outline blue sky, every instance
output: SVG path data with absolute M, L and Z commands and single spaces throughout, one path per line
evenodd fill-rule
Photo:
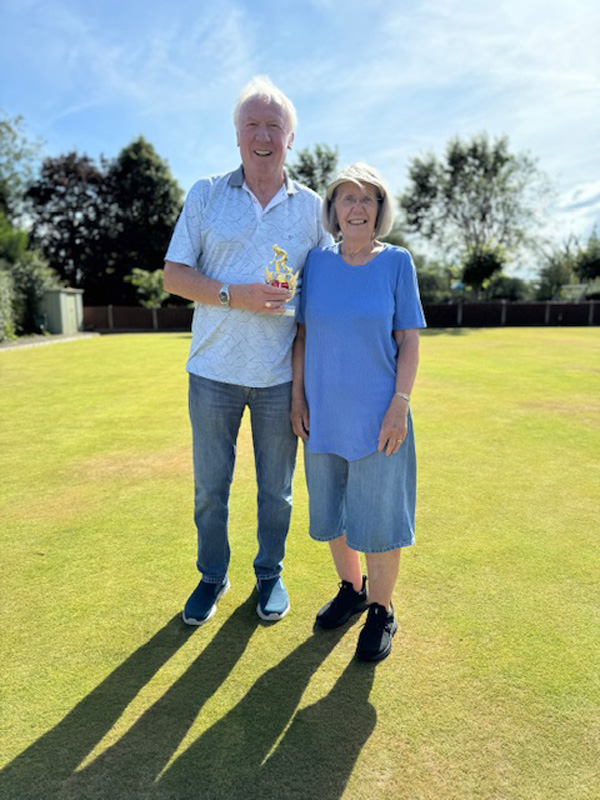
M 112 157 L 138 134 L 143 134 L 166 160 L 185 191 L 200 177 L 233 169 L 239 162 L 230 112 L 240 87 L 254 74 L 268 74 L 296 103 L 299 119 L 295 148 L 322 142 L 338 146 L 341 164 L 363 159 L 380 169 L 394 191 L 403 189 L 409 158 L 431 150 L 441 153 L 450 136 L 466 137 L 485 130 L 493 135 L 508 134 L 514 151 L 530 151 L 554 183 L 558 193 L 548 219 L 548 234 L 560 239 L 572 232 L 584 237 L 600 219 L 600 15 L 597 0 L 498 0 L 491 7 L 478 0 L 361 0 L 307 0 L 300 2 L 261 0 L 178 1 L 140 0 L 0 0 L 1 108 L 10 115 L 23 114 L 29 134 L 45 139 L 45 153 L 53 155 L 71 150 Z

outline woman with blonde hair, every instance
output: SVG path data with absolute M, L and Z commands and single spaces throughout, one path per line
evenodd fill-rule
M 376 169 L 358 162 L 342 170 L 328 186 L 322 212 L 324 226 L 339 240 L 332 246 L 311 251 L 305 264 L 293 356 L 292 423 L 295 433 L 305 441 L 305 468 L 310 501 L 310 535 L 318 541 L 328 541 L 340 581 L 338 594 L 317 613 L 316 623 L 327 629 L 341 626 L 354 614 L 368 609 L 367 619 L 359 637 L 356 654 L 361 660 L 378 661 L 389 655 L 397 628 L 392 601 L 402 548 L 413 543 L 416 490 L 416 464 L 410 398 L 418 366 L 419 329 L 425 326 L 413 262 L 407 250 L 380 241 L 393 226 L 392 196 Z M 368 576 L 363 576 L 359 553 L 365 553 Z

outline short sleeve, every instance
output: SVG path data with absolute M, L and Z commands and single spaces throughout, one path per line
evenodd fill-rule
M 296 313 L 296 322 L 299 324 L 305 324 L 305 313 L 307 293 L 307 284 L 310 267 L 311 257 L 313 251 L 310 251 L 305 262 L 302 273 L 302 281 L 300 289 L 300 297 Z
M 426 327 L 426 324 L 420 299 L 416 271 L 412 258 L 409 252 L 403 249 L 399 253 L 400 261 L 396 286 L 395 303 L 395 311 L 393 325 L 393 330 L 403 330 Z
M 201 181 L 193 186 L 187 197 L 182 211 L 176 224 L 166 255 L 165 260 L 186 264 L 191 267 L 197 268 L 202 252 L 202 235 L 203 205 L 201 201 Z

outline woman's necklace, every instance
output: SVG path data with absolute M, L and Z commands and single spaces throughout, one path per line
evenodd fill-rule
M 345 258 L 349 258 L 354 259 L 360 254 L 368 247 L 372 249 L 373 245 L 375 244 L 374 240 L 370 240 L 358 250 L 352 253 L 347 251 L 345 248 L 341 248 L 342 250 L 342 254 Z M 369 252 L 367 255 L 371 254 Z

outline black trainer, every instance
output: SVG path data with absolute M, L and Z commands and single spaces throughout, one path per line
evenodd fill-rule
M 316 623 L 323 628 L 328 629 L 336 628 L 346 623 L 353 614 L 363 612 L 368 606 L 366 587 L 366 576 L 363 576 L 363 581 L 361 590 L 357 592 L 353 587 L 352 583 L 348 581 L 342 580 L 340 584 L 338 594 L 329 602 L 318 611 L 316 618 Z
M 356 652 L 356 658 L 365 661 L 380 661 L 388 656 L 392 648 L 392 639 L 397 630 L 398 625 L 394 616 L 393 605 L 388 613 L 383 605 L 372 603 L 369 607 L 367 619 L 359 636 Z

